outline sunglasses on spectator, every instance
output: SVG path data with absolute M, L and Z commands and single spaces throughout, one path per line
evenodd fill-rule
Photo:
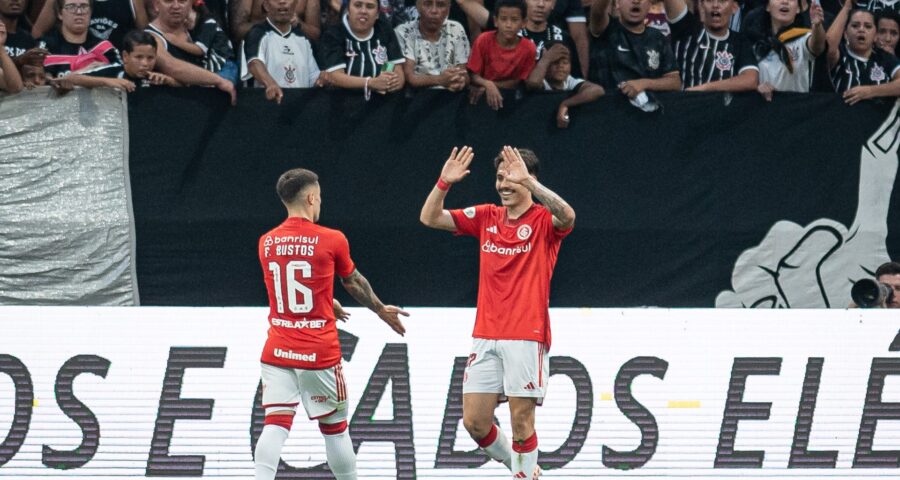
M 91 10 L 91 4 L 76 4 L 70 3 L 63 6 L 63 10 L 72 13 L 83 13 L 87 12 Z

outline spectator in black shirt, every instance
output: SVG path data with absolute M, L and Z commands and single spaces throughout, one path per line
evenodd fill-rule
M 15 64 L 7 53 L 4 47 L 7 39 L 6 25 L 0 21 L 0 90 L 6 91 L 10 93 L 16 93 L 22 90 L 23 86 L 22 80 Z
M 568 33 L 563 26 L 551 22 L 550 17 L 554 8 L 555 0 L 526 0 L 526 8 L 525 27 L 521 30 L 520 35 L 533 41 L 537 48 L 537 56 L 536 60 L 540 60 L 540 56 L 549 42 L 563 42 L 570 51 L 575 51 L 575 45 Z M 577 61 L 577 56 L 571 59 Z M 580 70 L 579 66 L 576 70 Z
M 203 64 L 204 68 L 221 76 L 235 83 L 238 81 L 239 69 L 232 44 L 216 17 L 206 6 L 204 0 L 195 0 L 188 15 L 187 27 L 194 42 L 204 53 Z
M 573 71 L 579 76 L 583 78 L 587 76 L 589 60 L 589 36 L 587 28 L 586 8 L 582 4 L 582 0 L 556 0 L 548 22 L 565 27 L 575 46 L 572 59 Z M 579 64 L 580 70 L 574 67 Z
M 900 39 L 900 16 L 893 12 L 885 11 L 876 14 L 876 45 L 883 50 L 896 56 L 897 52 L 898 39 Z
M 156 70 L 164 73 L 184 85 L 212 86 L 228 94 L 230 97 L 232 105 L 236 104 L 237 97 L 234 83 L 216 74 L 195 65 L 176 59 L 163 48 L 157 48 Z
M 900 3 L 896 0 L 845 0 L 848 2 L 854 4 L 856 8 L 870 11 L 874 13 L 888 11 L 896 14 L 900 14 Z
M 843 94 L 846 103 L 852 105 L 860 101 L 877 97 L 895 97 L 900 95 L 900 64 L 895 56 L 874 47 L 876 33 L 874 13 L 858 9 L 851 11 L 852 2 L 848 1 L 840 11 L 827 33 L 828 52 L 827 56 L 830 75 L 835 91 Z
M 663 91 L 677 91 L 681 89 L 681 80 L 669 42 L 659 30 L 646 27 L 645 22 L 650 6 L 650 0 L 619 0 L 616 5 L 619 18 L 613 18 L 608 14 L 609 0 L 592 0 L 589 28 L 592 37 L 590 79 L 603 86 L 607 92 L 616 89 L 629 98 L 636 106 L 649 111 L 656 109 L 655 102 L 651 101 L 646 92 Z
M 119 47 L 125 34 L 133 29 L 146 27 L 148 22 L 144 0 L 101 0 L 92 5 L 89 28 L 92 35 L 102 40 L 109 40 L 114 46 Z M 57 18 L 53 5 L 55 0 L 47 0 L 41 12 L 32 29 L 32 35 L 36 38 L 43 36 L 53 28 Z
M 135 30 L 126 34 L 123 40 L 122 60 L 123 64 L 123 71 L 119 78 L 123 78 L 132 82 L 138 87 L 163 86 L 178 87 L 182 85 L 169 76 L 155 70 L 158 51 L 158 42 L 151 34 L 145 31 Z
M 189 32 L 187 24 L 189 15 L 192 10 L 191 0 L 153 0 L 159 15 L 147 26 L 146 31 L 156 36 L 160 42 L 160 46 L 175 58 L 204 68 L 204 58 L 206 53 L 203 48 L 195 43 Z
M 40 40 L 39 46 L 49 52 L 45 59 L 44 66 L 48 74 L 55 79 L 73 72 L 89 75 L 105 75 L 104 70 L 121 71 L 120 54 L 110 41 L 101 39 L 90 32 L 89 27 L 92 4 L 89 0 L 54 0 L 53 4 L 60 22 L 59 27 L 51 31 Z
M 666 13 L 671 25 L 672 38 L 677 65 L 680 70 L 685 90 L 690 91 L 727 91 L 732 92 L 757 90 L 759 72 L 750 42 L 741 33 L 729 30 L 732 16 L 738 7 L 735 0 L 699 0 L 700 20 L 689 11 L 684 0 L 665 0 Z
M 332 26 L 323 33 L 320 45 L 321 59 L 319 67 L 328 74 L 327 79 L 331 84 L 340 88 L 362 90 L 367 99 L 372 90 L 381 94 L 399 91 L 403 88 L 405 80 L 401 63 L 406 62 L 395 33 L 387 21 L 378 19 L 378 0 L 352 0 L 339 25 Z
M 28 50 L 36 47 L 37 43 L 31 35 L 26 25 L 27 20 L 23 14 L 27 1 L 25 0 L 0 0 L 0 21 L 4 24 L 6 31 L 6 37 L 5 48 L 9 57 L 17 57 L 24 54 Z

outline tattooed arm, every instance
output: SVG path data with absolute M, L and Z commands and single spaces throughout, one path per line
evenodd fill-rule
M 403 336 L 405 332 L 405 328 L 399 318 L 400 315 L 409 316 L 408 313 L 393 305 L 384 305 L 374 292 L 368 281 L 356 268 L 349 276 L 341 279 L 342 284 L 346 291 L 359 303 L 374 312 L 397 333 Z
M 564 200 L 557 194 L 541 184 L 535 178 L 533 181 L 523 183 L 532 193 L 553 215 L 553 224 L 556 229 L 561 230 L 566 230 L 574 227 L 575 215 L 574 209 Z

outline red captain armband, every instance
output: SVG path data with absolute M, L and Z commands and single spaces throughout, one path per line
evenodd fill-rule
M 439 177 L 437 181 L 436 186 L 439 190 L 446 192 L 450 189 L 451 185 L 451 184 L 444 181 L 443 180 L 443 179 Z

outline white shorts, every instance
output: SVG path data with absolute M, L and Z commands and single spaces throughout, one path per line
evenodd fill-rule
M 347 392 L 341 363 L 333 367 L 320 370 L 294 369 L 261 364 L 261 375 L 263 387 L 262 406 L 267 414 L 277 411 L 286 410 L 295 411 L 301 401 L 309 419 L 318 419 L 335 415 L 330 420 L 337 422 L 347 419 Z
M 546 395 L 549 378 L 549 362 L 545 345 L 537 341 L 519 340 L 494 340 L 474 338 L 463 380 L 463 393 L 500 393 L 500 401 L 505 401 L 510 397 L 536 398 L 539 406 Z

